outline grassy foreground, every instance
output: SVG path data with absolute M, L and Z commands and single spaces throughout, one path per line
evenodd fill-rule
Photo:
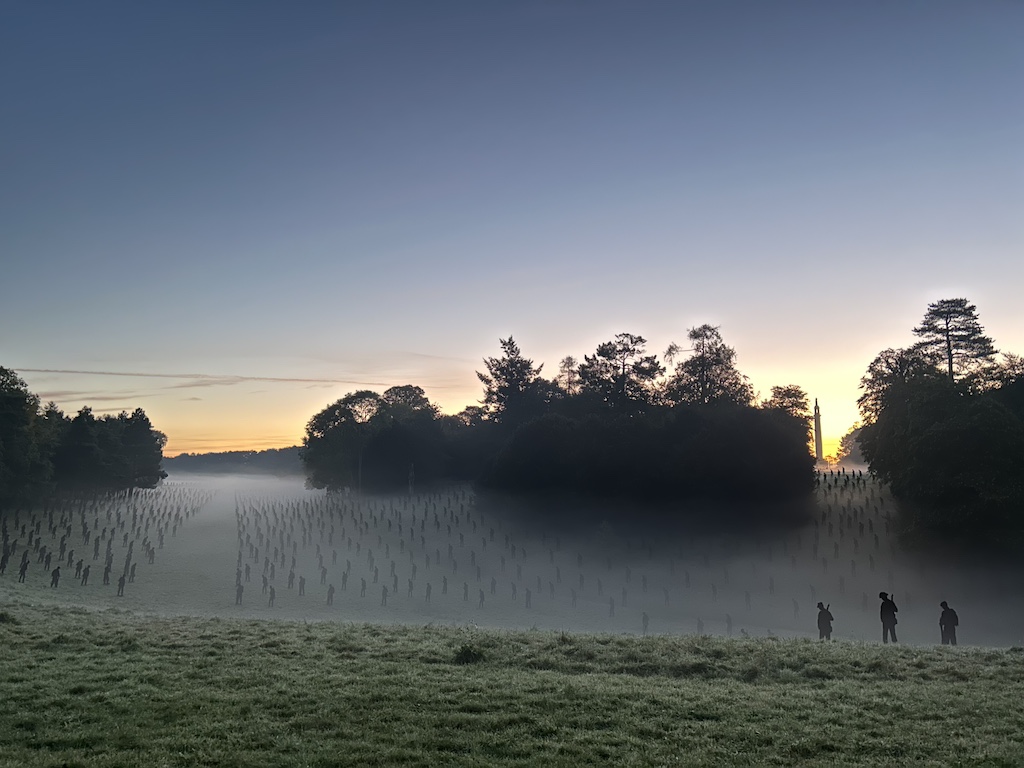
M 217 765 L 230 766 L 407 765 L 971 765 L 1024 765 L 1024 649 L 917 648 L 763 639 L 573 635 L 545 632 L 504 632 L 459 628 L 321 624 L 150 617 L 15 603 L 0 610 L 0 761 L 5 766 Z

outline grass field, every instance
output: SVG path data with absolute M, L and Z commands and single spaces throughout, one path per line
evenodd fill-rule
M 798 639 L 593 635 L 428 626 L 424 627 L 165 617 L 12 600 L 0 611 L 0 762 L 5 766 L 215 765 L 219 766 L 424 765 L 945 765 L 999 766 L 1024 765 L 1024 649 L 894 647 L 851 643 L 824 644 Z

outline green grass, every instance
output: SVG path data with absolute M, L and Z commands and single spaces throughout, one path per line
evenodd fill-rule
M 794 640 L 624 636 L 490 631 L 467 628 L 354 625 L 143 617 L 125 613 L 12 603 L 0 615 L 0 764 L 15 766 L 86 766 L 567 765 L 952 765 L 999 766 L 1024 765 L 1024 649 L 889 647 Z

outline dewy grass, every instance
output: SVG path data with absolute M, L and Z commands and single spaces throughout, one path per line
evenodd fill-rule
M 1021 649 L 917 648 L 792 640 L 620 636 L 450 628 L 151 617 L 16 603 L 6 606 L 0 629 L 0 763 L 6 766 L 206 765 L 210 766 L 431 765 L 998 765 L 1024 765 L 1024 653 Z

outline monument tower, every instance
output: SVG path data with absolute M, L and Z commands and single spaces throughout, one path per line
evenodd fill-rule
M 823 462 L 823 456 L 821 422 L 820 411 L 817 399 L 815 399 L 814 414 L 814 428 L 815 450 L 815 457 L 818 462 Z

